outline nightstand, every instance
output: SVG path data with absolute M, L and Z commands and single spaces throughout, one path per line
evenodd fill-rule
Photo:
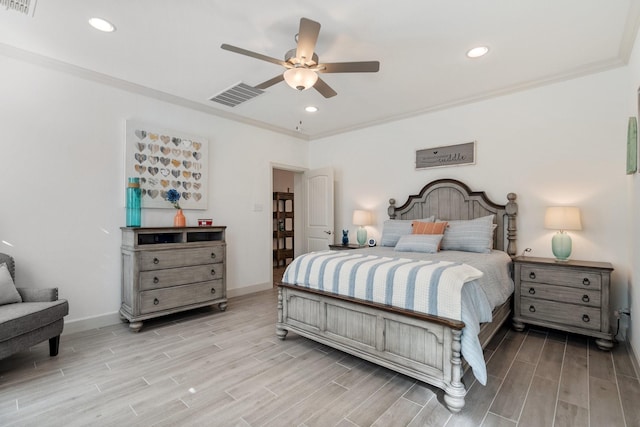
M 346 245 L 338 244 L 330 244 L 329 246 L 330 250 L 343 250 L 358 249 L 364 247 L 357 244 L 350 244 Z
M 610 312 L 609 301 L 610 275 L 613 270 L 611 263 L 600 262 L 578 261 L 557 262 L 553 259 L 530 257 L 517 257 L 513 260 L 514 266 L 514 285 L 515 283 L 513 326 L 517 331 L 523 331 L 525 323 L 547 327 L 574 333 L 586 335 L 596 338 L 596 345 L 603 350 L 610 350 L 613 346 L 613 336 L 610 330 Z

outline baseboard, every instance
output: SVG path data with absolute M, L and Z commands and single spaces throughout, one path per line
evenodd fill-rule
M 119 312 L 116 312 L 92 317 L 68 321 L 65 321 L 62 335 L 75 333 L 108 326 L 120 323 Z M 234 289 L 227 289 L 227 297 L 230 298 L 237 297 L 270 289 L 272 288 L 272 283 L 263 283 L 255 285 Z
M 230 298 L 237 297 L 258 292 L 270 289 L 272 289 L 272 284 L 267 282 L 267 283 L 258 284 L 240 288 L 232 289 L 227 289 L 227 297 Z
M 636 378 L 640 378 L 640 366 L 638 363 L 638 358 L 636 353 L 633 348 L 633 347 L 629 341 L 625 341 L 626 347 L 627 345 L 627 350 L 631 360 L 636 376 Z
M 116 324 L 121 322 L 119 315 L 119 312 L 115 312 L 102 315 L 86 318 L 68 321 L 65 321 L 62 335 L 75 333 L 108 326 Z

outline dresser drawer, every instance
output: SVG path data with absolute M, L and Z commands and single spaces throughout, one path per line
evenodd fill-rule
M 574 270 L 567 268 L 561 268 L 546 267 L 535 265 L 525 265 L 521 266 L 520 280 L 529 282 L 553 284 L 567 286 L 584 289 L 601 290 L 601 275 L 586 271 Z
M 526 318 L 558 323 L 564 325 L 568 325 L 587 329 L 596 330 L 600 330 L 600 316 L 601 312 L 599 308 L 590 307 L 551 301 L 537 299 L 522 296 L 521 300 L 520 309 L 521 312 L 516 314 L 526 320 Z
M 224 297 L 222 279 L 207 282 L 145 291 L 140 292 L 140 312 L 143 314 L 170 309 L 180 306 L 184 306 L 199 303 Z
M 529 298 L 549 300 L 580 305 L 596 307 L 600 307 L 601 303 L 601 292 L 596 290 L 580 289 L 570 287 L 549 285 L 532 282 L 523 282 L 521 283 L 520 294 Z
M 224 246 L 200 248 L 193 248 L 183 249 L 179 251 L 171 250 L 145 251 L 140 254 L 140 270 L 142 271 L 163 269 L 179 267 L 206 264 L 222 262 L 224 258 Z
M 145 271 L 140 273 L 140 289 L 143 290 L 163 288 L 172 286 L 181 285 L 220 279 L 223 277 L 223 268 L 222 264 L 209 264 L 202 265 L 151 271 Z

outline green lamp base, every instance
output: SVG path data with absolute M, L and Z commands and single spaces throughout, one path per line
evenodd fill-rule
M 571 254 L 572 248 L 572 241 L 569 235 L 566 232 L 560 231 L 552 237 L 552 251 L 557 261 L 562 262 L 566 262 Z
M 367 239 L 367 230 L 363 227 L 362 226 L 358 228 L 357 233 L 357 241 L 360 246 L 364 246 Z

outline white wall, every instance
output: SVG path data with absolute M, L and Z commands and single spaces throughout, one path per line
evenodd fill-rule
M 377 226 L 368 227 L 369 235 L 379 236 L 390 196 L 396 198 L 400 206 L 408 195 L 417 193 L 426 183 L 439 178 L 455 178 L 467 183 L 473 190 L 485 190 L 495 202 L 506 203 L 506 193 L 517 192 L 519 205 L 518 230 L 518 253 L 528 246 L 533 249 L 532 256 L 552 257 L 550 243 L 553 231 L 543 228 L 545 206 L 559 204 L 576 205 L 581 208 L 584 230 L 573 232 L 573 259 L 610 261 L 614 266 L 612 308 L 627 304 L 627 278 L 629 274 L 627 187 L 628 179 L 625 174 L 626 132 L 628 109 L 626 103 L 628 89 L 626 67 L 615 70 L 514 94 L 311 142 L 309 155 L 311 168 L 334 163 L 336 175 L 336 229 L 349 228 L 353 237 L 357 228 L 350 223 L 352 210 L 358 208 L 373 209 L 377 217 Z M 477 141 L 476 165 L 421 170 L 415 170 L 415 150 L 443 145 Z
M 120 305 L 120 227 L 124 225 L 124 136 L 126 119 L 134 119 L 205 137 L 209 140 L 209 207 L 207 211 L 185 210 L 188 225 L 196 225 L 196 218 L 212 216 L 215 225 L 227 225 L 228 256 L 227 279 L 229 294 L 241 294 L 263 286 L 270 286 L 272 250 L 271 227 L 271 162 L 306 167 L 308 152 L 307 142 L 144 97 L 58 71 L 6 57 L 0 55 L 0 181 L 3 185 L 0 213 L 0 251 L 14 255 L 17 263 L 17 285 L 42 287 L 48 284 L 59 287 L 60 296 L 70 301 L 70 313 L 66 320 L 68 326 L 81 319 L 113 317 Z M 171 226 L 174 211 L 170 206 L 166 209 L 143 209 L 143 226 Z
M 628 262 L 630 269 L 629 286 L 628 290 L 629 304 L 632 313 L 628 332 L 629 342 L 637 359 L 640 355 L 640 327 L 634 325 L 638 325 L 638 321 L 633 321 L 640 311 L 640 265 L 638 261 L 640 256 L 640 227 L 637 220 L 640 214 L 640 175 L 635 174 L 627 177 L 627 188 L 629 200 L 628 208 L 630 212 L 630 216 L 628 224 L 629 236 L 628 247 L 629 251 Z M 636 39 L 629 63 L 626 96 L 625 111 L 629 117 L 634 116 L 638 119 L 640 106 L 640 95 L 638 91 L 640 87 L 640 34 Z

